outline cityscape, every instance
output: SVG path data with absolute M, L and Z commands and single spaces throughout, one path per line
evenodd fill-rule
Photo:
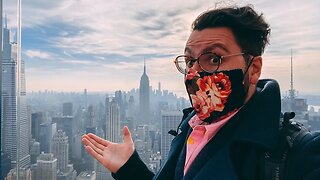
M 112 142 L 122 142 L 122 127 L 128 126 L 132 134 L 136 150 L 150 170 L 157 172 L 166 159 L 170 148 L 170 144 L 174 136 L 168 133 L 171 129 L 176 130 L 183 116 L 183 109 L 191 107 L 189 99 L 165 88 L 161 82 L 153 82 L 149 76 L 154 72 L 149 70 L 148 59 L 144 59 L 139 67 L 142 71 L 136 85 L 132 86 L 130 90 L 116 89 L 103 92 L 89 91 L 90 87 L 86 87 L 80 92 L 49 90 L 27 91 L 28 83 L 28 77 L 25 71 L 26 62 L 21 56 L 21 26 L 14 30 L 8 25 L 8 21 L 5 16 L 1 21 L 1 32 L 2 36 L 1 51 L 1 133 L 1 179 L 11 180 L 15 179 L 28 180 L 106 180 L 113 179 L 110 172 L 102 165 L 88 154 L 85 150 L 81 140 L 82 134 L 93 133 Z M 292 111 L 296 112 L 296 120 L 303 123 L 309 130 L 320 130 L 320 97 L 318 102 L 314 97 L 299 95 L 294 83 L 294 75 L 295 69 L 293 65 L 294 55 L 286 57 L 290 63 L 289 67 L 291 75 L 287 83 L 291 86 L 282 96 L 282 112 Z M 18 25 L 22 18 L 18 13 Z M 21 6 L 17 0 L 19 13 Z M 150 86 L 157 83 L 157 87 Z M 308 103 L 313 100 L 312 104 Z

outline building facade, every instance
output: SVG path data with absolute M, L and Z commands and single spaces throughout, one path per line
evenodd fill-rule
M 182 118 L 183 114 L 181 111 L 163 111 L 161 114 L 161 155 L 162 163 L 167 158 L 170 147 L 171 142 L 173 139 L 175 137 L 167 133 L 169 131 L 172 129 L 176 130 Z

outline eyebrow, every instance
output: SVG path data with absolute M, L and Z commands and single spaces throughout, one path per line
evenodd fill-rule
M 203 50 L 202 51 L 201 53 L 204 53 L 209 51 L 215 48 L 218 48 L 223 50 L 227 52 L 229 52 L 229 51 L 223 44 L 219 43 L 214 43 L 216 44 L 213 44 L 207 47 Z M 185 47 L 185 52 L 184 50 L 185 54 L 187 52 L 191 54 L 192 54 L 192 50 L 188 47 Z

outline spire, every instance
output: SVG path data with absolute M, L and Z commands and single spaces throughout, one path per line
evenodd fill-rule
M 3 28 L 7 29 L 7 20 L 8 22 L 7 18 L 7 14 L 5 14 L 5 20 L 4 24 L 5 22 L 5 27 Z
M 141 77 L 141 80 L 144 81 L 149 81 L 148 76 L 146 72 L 146 62 L 144 58 L 144 68 L 143 73 Z
M 143 74 L 146 74 L 146 66 L 145 57 L 144 59 L 144 70 Z

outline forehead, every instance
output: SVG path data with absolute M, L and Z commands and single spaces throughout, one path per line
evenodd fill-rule
M 202 51 L 205 49 L 209 49 L 218 48 L 223 50 L 227 52 L 232 52 L 232 51 L 236 52 L 240 50 L 240 48 L 237 43 L 235 38 L 231 30 L 227 28 L 223 27 L 220 27 L 216 28 L 207 28 L 200 31 L 198 30 L 194 30 L 190 35 L 188 40 L 186 44 L 186 48 L 185 50 L 190 53 L 193 52 Z

